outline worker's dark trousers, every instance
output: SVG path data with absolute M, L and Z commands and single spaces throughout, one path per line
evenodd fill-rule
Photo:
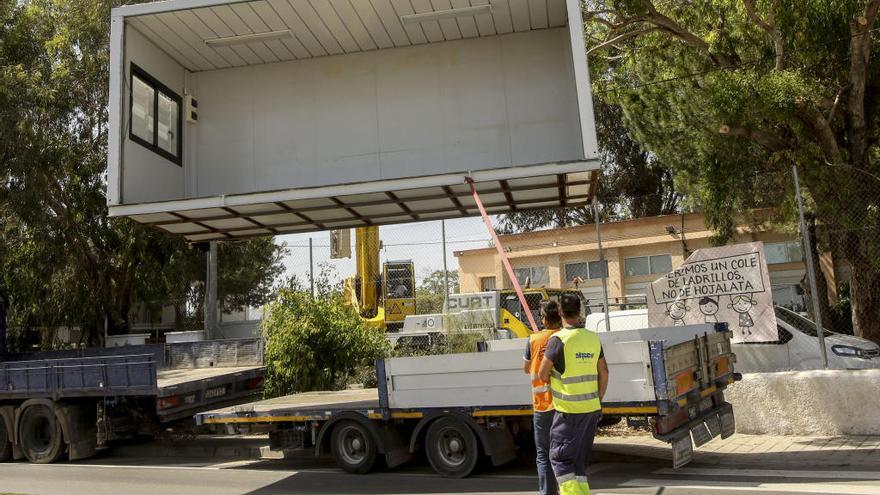
M 601 412 L 581 414 L 562 413 L 557 411 L 551 429 L 550 459 L 560 490 L 560 495 L 589 495 L 590 491 L 587 479 L 587 467 L 592 449 L 598 422 L 601 416 Z
M 534 432 L 536 451 L 536 465 L 537 469 L 540 495 L 558 495 L 558 487 L 550 461 L 549 457 L 550 447 L 550 432 L 555 414 L 554 410 L 548 411 L 536 411 L 534 414 Z

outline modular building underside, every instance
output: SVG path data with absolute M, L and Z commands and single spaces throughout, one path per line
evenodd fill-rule
M 172 0 L 115 8 L 111 20 L 110 147 L 108 162 L 108 199 L 111 216 L 125 216 L 195 242 L 459 217 L 479 214 L 465 177 L 472 177 L 489 213 L 586 204 L 595 192 L 598 156 L 579 0 L 264 0 L 254 1 Z

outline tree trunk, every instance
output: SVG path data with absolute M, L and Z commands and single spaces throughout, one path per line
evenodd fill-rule
M 812 319 L 817 322 L 816 316 L 817 310 L 821 318 L 823 327 L 831 330 L 835 330 L 832 326 L 830 306 L 828 299 L 828 283 L 824 273 L 821 268 L 820 253 L 818 247 L 816 223 L 816 219 L 814 215 L 810 214 L 806 219 L 807 227 L 809 234 L 810 244 L 809 248 L 811 252 L 810 258 L 805 257 L 805 261 L 812 258 L 813 269 L 816 279 L 819 307 L 814 309 L 811 289 L 808 276 L 805 276 L 801 283 L 804 293 L 806 307 Z
M 852 263 L 850 298 L 851 302 L 854 335 L 880 344 L 880 318 L 878 314 L 880 310 L 880 270 L 870 264 L 860 263 Z

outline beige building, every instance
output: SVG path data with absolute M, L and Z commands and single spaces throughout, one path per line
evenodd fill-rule
M 605 257 L 608 261 L 608 289 L 611 302 L 621 302 L 630 296 L 643 296 L 651 282 L 682 264 L 692 251 L 710 246 L 711 231 L 706 228 L 702 213 L 650 217 L 602 224 L 602 242 Z M 531 287 L 580 288 L 588 299 L 599 302 L 602 298 L 601 276 L 595 224 L 501 236 L 501 244 L 505 249 L 520 283 L 530 282 Z M 763 240 L 775 303 L 804 311 L 804 300 L 800 284 L 805 274 L 801 243 L 795 236 L 776 232 L 757 231 L 742 225 L 733 243 Z M 494 247 L 457 251 L 461 292 L 474 292 L 511 287 L 510 282 Z M 822 256 L 822 267 L 829 282 L 834 280 L 830 257 Z

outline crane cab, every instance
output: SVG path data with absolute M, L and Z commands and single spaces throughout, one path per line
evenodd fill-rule
M 386 331 L 398 331 L 402 328 L 406 316 L 415 315 L 416 306 L 414 263 L 410 260 L 403 261 L 386 261 L 383 266 L 382 292 L 384 301 L 385 323 Z

